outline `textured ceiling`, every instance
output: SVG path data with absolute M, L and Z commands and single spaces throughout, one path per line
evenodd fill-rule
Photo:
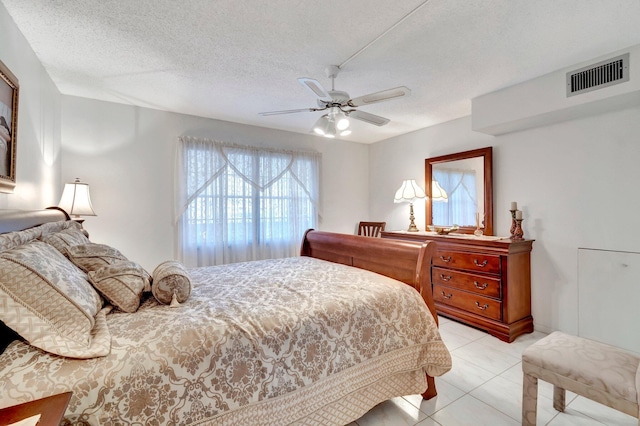
M 0 0 L 16 23 L 62 93 L 308 134 L 321 112 L 261 117 L 258 112 L 315 107 L 315 98 L 295 80 L 299 77 L 317 78 L 328 90 L 332 84 L 323 71 L 328 65 L 341 64 L 424 2 L 420 0 L 269 0 Z M 336 89 L 346 91 L 353 97 L 402 85 L 412 89 L 411 96 L 359 108 L 392 120 L 382 128 L 353 120 L 353 134 L 342 139 L 370 143 L 471 114 L 471 98 L 640 43 L 640 0 L 431 0 L 345 65 L 335 82 Z

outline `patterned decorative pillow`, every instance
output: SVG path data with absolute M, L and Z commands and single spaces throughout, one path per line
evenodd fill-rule
M 40 230 L 41 236 L 46 236 L 46 235 L 62 231 L 69 228 L 79 229 L 86 237 L 89 237 L 88 233 L 82 226 L 82 224 L 73 220 L 65 220 L 63 221 L 53 222 L 49 222 L 41 225 L 35 228 Z
M 97 270 L 88 272 L 89 280 L 94 286 L 112 305 L 125 312 L 132 313 L 136 311 L 139 307 L 144 288 L 150 285 L 147 272 L 137 263 L 129 261 L 121 261 L 105 266 Z
M 83 273 L 53 247 L 41 241 L 34 240 L 21 246 L 0 252 L 0 319 L 32 345 L 50 353 L 73 358 L 90 358 L 108 355 L 110 351 L 111 338 L 106 322 L 106 310 L 102 309 L 102 300 L 96 291 L 86 279 Z
M 13 248 L 20 246 L 40 237 L 41 233 L 40 227 L 36 227 L 25 230 L 6 233 L 0 235 L 0 250 L 5 250 Z
M 191 292 L 191 282 L 189 274 L 181 263 L 177 261 L 165 261 L 158 265 L 153 272 L 152 294 L 161 304 L 171 304 L 174 306 L 187 300 Z
M 62 252 L 66 256 L 78 267 L 85 272 L 95 271 L 105 266 L 111 265 L 116 262 L 128 260 L 119 250 L 104 244 L 87 243 L 89 244 L 82 244 L 66 247 Z
M 65 254 L 65 248 L 66 248 L 78 245 L 91 243 L 89 239 L 85 234 L 82 229 L 75 227 L 69 227 L 58 232 L 42 235 L 40 239 L 56 248 L 60 253 Z
M 70 228 L 80 230 L 85 236 L 89 236 L 82 228 L 80 223 L 70 220 L 60 221 L 47 223 L 31 228 L 23 230 L 0 234 L 0 250 L 5 250 L 17 247 L 35 239 L 41 239 L 45 236 L 65 230 Z
M 66 248 L 63 252 L 75 265 L 85 272 L 96 271 L 101 268 L 115 263 L 129 260 L 118 250 L 105 244 L 98 244 L 90 243 L 88 244 L 81 244 Z M 152 276 L 144 269 L 142 269 L 145 276 L 145 284 L 144 291 L 147 292 L 151 291 L 151 284 Z

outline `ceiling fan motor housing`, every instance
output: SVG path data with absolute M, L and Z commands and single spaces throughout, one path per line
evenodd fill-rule
M 344 91 L 339 91 L 333 90 L 328 92 L 331 98 L 331 102 L 317 99 L 317 103 L 319 107 L 324 108 L 326 107 L 337 106 L 341 107 L 348 106 L 348 101 L 351 99 L 348 93 Z

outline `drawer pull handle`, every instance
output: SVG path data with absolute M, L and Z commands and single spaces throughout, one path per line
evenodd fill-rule
M 487 265 L 488 261 L 487 259 L 486 259 L 480 263 L 477 259 L 474 259 L 474 264 L 479 267 L 483 267 Z
M 489 307 L 488 303 L 481 306 L 477 300 L 475 303 L 475 304 L 478 308 L 479 309 L 484 311 L 485 310 Z
M 444 274 L 440 274 L 440 278 L 444 281 L 448 281 L 447 282 L 451 280 L 452 278 L 452 276 L 445 276 Z
M 487 288 L 488 284 L 489 283 L 484 283 L 481 285 L 476 281 L 474 281 L 474 284 L 477 289 L 483 290 Z
M 447 263 L 451 261 L 452 259 L 452 257 L 450 256 L 446 257 L 442 256 L 440 256 L 440 258 L 442 261 Z
M 453 295 L 451 293 L 447 295 L 443 290 L 441 293 L 444 298 L 447 299 L 451 299 L 451 298 Z

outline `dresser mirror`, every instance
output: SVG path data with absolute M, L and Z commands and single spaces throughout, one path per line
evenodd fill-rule
M 492 152 L 492 147 L 478 149 L 425 159 L 425 190 L 428 196 L 426 203 L 426 211 L 427 225 L 435 227 L 449 228 L 455 225 L 459 225 L 458 233 L 473 234 L 478 228 L 477 224 L 484 235 L 493 235 Z

